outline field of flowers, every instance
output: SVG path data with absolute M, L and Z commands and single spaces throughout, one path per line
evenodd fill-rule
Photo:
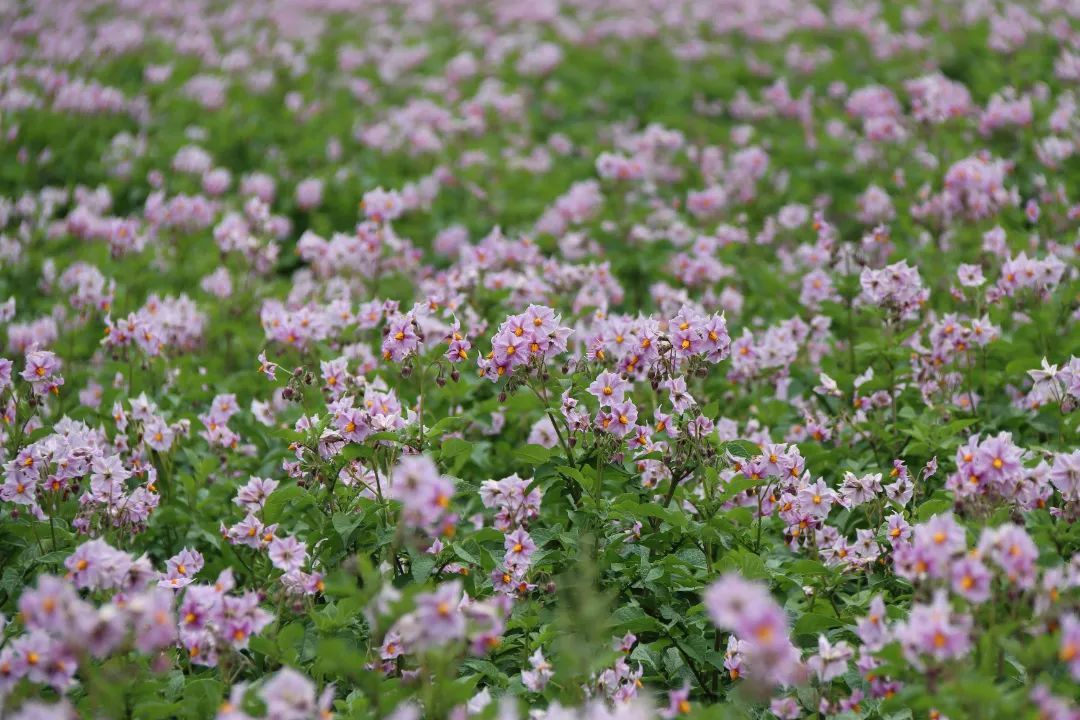
M 810 718 L 1076 720 L 1080 717 L 1080 60 L 1080 2 L 1059 0 L 6 0 L 0 16 L 0 719 L 482 719 Z

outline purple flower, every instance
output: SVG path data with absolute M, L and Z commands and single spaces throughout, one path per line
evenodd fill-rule
M 1080 619 L 1074 614 L 1067 614 L 1061 618 L 1061 641 L 1059 655 L 1061 662 L 1066 663 L 1073 678 L 1080 681 Z
M 34 630 L 12 640 L 15 661 L 28 679 L 32 682 L 50 685 L 58 691 L 63 691 L 72 683 L 77 665 L 76 659 L 66 650 L 64 645 L 40 630 Z
M 528 338 L 512 333 L 501 332 L 492 339 L 492 351 L 494 361 L 501 366 L 505 366 L 510 369 L 527 362 L 529 353 L 528 346 L 529 342 Z
M 1010 433 L 1002 433 L 981 443 L 974 460 L 974 467 L 977 475 L 995 483 L 999 483 L 1019 472 L 1022 468 L 1022 451 L 1012 442 Z
M 970 635 L 972 620 L 970 616 L 953 612 L 946 593 L 940 589 L 935 595 L 932 604 L 914 604 L 907 620 L 896 625 L 895 633 L 908 660 L 919 669 L 923 667 L 924 658 L 929 657 L 941 661 L 963 657 L 970 651 L 971 645 Z
M 195 575 L 202 569 L 204 562 L 203 556 L 198 552 L 186 548 L 167 561 L 165 574 L 159 585 L 163 587 L 176 588 L 184 587 L 194 581 Z
M 819 652 L 807 660 L 807 666 L 816 673 L 821 682 L 826 683 L 846 673 L 849 662 L 855 654 L 852 648 L 844 641 L 839 641 L 834 645 L 829 643 L 828 639 L 823 635 L 819 635 Z
M 259 695 L 265 704 L 268 720 L 306 720 L 314 716 L 317 710 L 315 686 L 311 681 L 293 669 L 285 667 L 273 675 L 259 690 Z
M 65 561 L 65 566 L 69 571 L 72 581 L 77 588 L 101 589 L 119 587 L 123 584 L 127 574 L 133 564 L 130 555 L 109 546 L 104 540 L 97 539 L 81 544 Z
M 11 720 L 73 720 L 78 717 L 74 709 L 66 699 L 56 703 L 50 704 L 32 700 L 21 703 L 18 709 L 10 716 Z
M 612 405 L 610 414 L 606 419 L 605 429 L 618 437 L 624 437 L 634 431 L 638 414 L 637 408 L 632 401 L 627 400 Z
M 887 517 L 886 533 L 890 543 L 895 548 L 898 544 L 905 543 L 911 538 L 912 534 L 911 526 L 903 516 L 899 513 L 895 513 Z
M 176 642 L 177 636 L 177 624 L 173 609 L 174 595 L 169 591 L 157 588 L 150 588 L 129 601 L 127 608 L 134 618 L 134 637 L 136 646 L 141 652 L 148 653 L 167 647 Z
M 50 575 L 43 575 L 38 578 L 36 588 L 24 590 L 19 599 L 18 607 L 25 626 L 28 630 L 42 630 L 52 633 L 57 633 L 66 629 L 72 606 L 80 602 L 71 584 Z
M 441 474 L 433 461 L 425 455 L 403 456 L 391 474 L 390 496 L 402 503 L 402 521 L 411 527 L 433 533 L 452 517 L 449 513 L 452 498 L 455 490 L 454 483 L 450 478 Z
M 626 392 L 632 385 L 616 373 L 604 371 L 588 386 L 588 392 L 599 400 L 601 407 L 609 407 L 616 403 L 620 403 L 624 400 Z
M 787 621 L 784 611 L 772 598 L 764 586 L 746 581 L 737 575 L 729 573 L 723 576 L 705 590 L 704 604 L 710 617 L 719 628 L 731 630 L 746 643 L 746 663 L 754 668 L 755 681 L 768 685 L 794 683 L 803 673 L 798 651 L 789 640 Z
M 299 183 L 296 188 L 296 200 L 297 204 L 301 210 L 309 210 L 317 208 L 322 202 L 324 184 L 322 180 L 315 178 L 307 178 Z
M 25 368 L 20 375 L 27 381 L 33 383 L 48 383 L 54 374 L 58 373 L 61 365 L 60 361 L 52 351 L 34 350 L 27 353 L 25 357 Z
M 189 585 L 185 591 L 184 596 L 179 608 L 180 621 L 179 625 L 181 634 L 188 637 L 203 630 L 211 623 L 217 624 L 221 619 L 222 595 L 213 588 L 206 585 Z
M 822 479 L 818 479 L 816 483 L 807 486 L 801 489 L 796 498 L 796 504 L 800 513 L 807 516 L 822 519 L 827 517 L 837 494 L 826 485 Z
M 366 217 L 373 222 L 381 224 L 398 218 L 405 209 L 405 205 L 399 193 L 395 191 L 385 191 L 381 186 L 364 194 L 360 204 Z
M 967 547 L 966 535 L 963 527 L 958 524 L 951 513 L 932 516 L 926 523 L 916 526 L 914 530 L 914 543 L 921 548 L 931 549 L 942 558 L 964 552 Z
M 287 573 L 302 568 L 307 560 L 306 544 L 291 536 L 275 537 L 269 544 L 268 553 L 271 561 L 275 567 Z
M 528 307 L 524 314 L 524 326 L 531 328 L 533 332 L 541 334 L 546 336 L 556 332 L 559 328 L 560 318 L 551 307 L 532 304 Z
M 264 525 L 255 515 L 251 514 L 233 526 L 222 530 L 225 536 L 232 544 L 238 544 L 257 549 L 263 546 Z
M 418 643 L 427 646 L 436 646 L 464 638 L 466 629 L 466 619 L 460 608 L 462 597 L 462 587 L 460 581 L 455 580 L 438 586 L 434 592 L 418 595 L 416 601 L 416 621 L 419 627 Z
M 533 692 L 542 692 L 554 674 L 553 669 L 549 662 L 545 659 L 541 649 L 539 648 L 528 658 L 532 669 L 528 670 L 522 670 L 521 674 L 522 684 L 528 689 Z
M 787 638 L 787 621 L 783 610 L 770 599 L 768 603 L 748 607 L 744 612 L 740 614 L 732 628 L 737 636 L 746 640 L 752 648 L 772 650 L 782 647 L 789 642 Z
M 1016 525 L 1008 523 L 994 529 L 988 528 L 984 529 L 979 541 L 979 552 L 1000 567 L 1010 582 L 1024 589 L 1029 589 L 1034 586 L 1037 574 L 1036 563 L 1039 554 L 1038 548 L 1026 530 Z
M 701 328 L 703 338 L 700 349 L 710 363 L 717 363 L 729 356 L 731 343 L 724 315 L 712 315 Z
M 990 592 L 991 574 L 984 564 L 976 558 L 964 557 L 953 564 L 951 571 L 951 586 L 953 591 L 971 602 L 979 604 L 990 598 Z
M 144 426 L 143 439 L 148 447 L 160 453 L 166 452 L 171 448 L 174 438 L 174 432 L 164 420 L 158 416 L 153 416 Z
M 21 375 L 26 381 L 30 382 L 35 394 L 40 395 L 45 395 L 51 392 L 55 394 L 64 383 L 64 379 L 59 374 L 61 363 L 53 352 L 44 350 L 32 350 L 25 355 L 25 368 Z
M 414 320 L 411 314 L 406 315 L 398 314 L 388 320 L 382 346 L 382 354 L 385 359 L 395 362 L 401 362 L 407 356 L 417 350 L 420 344 L 419 338 L 414 328 Z
M 28 506 L 32 508 L 37 506 L 38 477 L 36 473 L 26 472 L 25 467 L 16 460 L 4 467 L 10 468 L 4 483 L 0 488 L 0 499 L 5 501 Z M 35 462 L 32 457 L 27 456 L 31 463 Z
M 268 361 L 265 352 L 260 352 L 257 357 L 257 360 L 259 364 L 258 371 L 268 379 L 272 381 L 276 379 L 276 371 L 279 366 L 272 362 Z
M 520 528 L 506 535 L 504 542 L 506 553 L 504 561 L 509 568 L 517 568 L 529 565 L 531 557 L 536 549 L 535 543 L 524 529 Z
M 688 685 L 684 685 L 681 689 L 670 691 L 668 695 L 668 704 L 667 708 L 661 709 L 658 714 L 663 718 L 674 718 L 681 714 L 688 714 L 691 710 L 691 705 L 689 699 L 690 690 Z
M 874 500 L 882 491 L 881 481 L 882 477 L 881 473 L 868 474 L 859 478 L 850 472 L 845 472 L 843 483 L 840 490 L 840 502 L 844 507 L 852 508 Z
M 737 574 L 730 573 L 723 576 L 706 589 L 704 599 L 706 609 L 715 625 L 722 628 L 732 628 L 751 607 L 772 603 L 772 598 L 762 585 L 746 581 Z
M 371 423 L 371 417 L 366 410 L 350 407 L 341 406 L 334 414 L 334 426 L 340 434 L 342 439 L 349 442 L 362 443 L 374 429 Z M 342 402 L 351 402 L 350 398 L 345 398 Z
M 12 387 L 12 375 L 13 365 L 12 361 L 6 358 L 0 358 L 0 392 L 9 388 Z
M 681 376 L 677 376 L 662 383 L 662 388 L 669 390 L 669 398 L 674 410 L 675 414 L 680 414 L 686 411 L 695 405 L 695 401 L 688 391 L 685 378 Z
M 865 617 L 858 619 L 856 632 L 866 649 L 873 651 L 880 650 L 890 640 L 890 634 L 886 624 L 886 611 L 883 597 L 879 594 L 872 599 L 868 613 Z
M 950 556 L 943 554 L 934 547 L 922 544 L 900 543 L 894 546 L 894 568 L 897 575 L 911 581 L 920 581 L 930 578 L 939 578 L 944 576 L 950 561 Z
M 279 481 L 251 476 L 248 482 L 238 490 L 233 503 L 252 512 L 256 512 L 262 509 L 268 497 L 278 486 Z
M 503 569 L 496 567 L 492 571 L 490 576 L 495 590 L 500 593 L 507 594 L 513 594 L 516 590 L 519 577 L 518 573 L 524 574 L 527 569 L 523 567 L 517 568 L 509 568 Z
M 796 699 L 791 697 L 773 699 L 770 704 L 770 712 L 781 720 L 796 720 L 802 716 L 802 711 Z
M 385 635 L 383 643 L 379 650 L 381 660 L 393 660 L 402 655 L 404 651 L 401 635 L 394 631 L 390 631 Z
M 1080 449 L 1071 453 L 1061 453 L 1055 454 L 1050 475 L 1050 481 L 1066 500 L 1077 501 L 1080 497 Z
M 456 364 L 463 361 L 468 358 L 470 350 L 472 346 L 469 341 L 459 336 L 455 336 L 449 343 L 445 355 L 449 362 Z

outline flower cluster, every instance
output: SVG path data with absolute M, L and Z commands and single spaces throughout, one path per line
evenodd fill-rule
M 567 351 L 567 342 L 572 332 L 571 328 L 561 325 L 561 318 L 549 307 L 531 304 L 524 313 L 509 316 L 504 320 L 491 340 L 491 352 L 478 361 L 481 375 L 495 381 L 519 367 L 535 363 L 540 365 Z
M 740 660 L 737 667 L 745 665 L 749 670 L 739 672 L 740 677 L 746 677 L 766 687 L 796 684 L 805 671 L 798 651 L 791 643 L 787 621 L 783 609 L 776 604 L 765 588 L 758 584 L 747 581 L 736 575 L 724 575 L 705 591 L 705 605 L 711 620 L 717 627 L 732 632 Z

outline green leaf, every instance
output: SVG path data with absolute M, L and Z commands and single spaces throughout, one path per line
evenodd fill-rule
M 410 553 L 411 563 L 411 570 L 414 581 L 419 584 L 426 582 L 430 576 L 435 564 L 435 557 L 418 551 L 417 553 Z
M 747 579 L 762 579 L 767 578 L 769 574 L 761 557 L 745 548 L 740 548 L 724 556 L 716 567 L 717 572 L 724 572 L 735 571 Z
M 935 496 L 925 501 L 916 509 L 915 514 L 916 518 L 921 522 L 925 522 L 935 515 L 941 514 L 953 508 L 953 500 L 947 497 Z
M 267 499 L 263 511 L 263 519 L 268 523 L 280 522 L 286 511 L 296 511 L 315 504 L 314 499 L 307 490 L 296 485 L 290 485 L 274 491 Z
M 467 441 L 459 438 L 448 438 L 442 443 L 441 450 L 441 459 L 445 462 L 451 461 L 461 456 L 468 456 L 472 453 L 473 443 Z
M 816 635 L 825 631 L 843 626 L 845 624 L 838 617 L 814 613 L 807 613 L 799 617 L 794 626 L 794 633 L 801 635 Z
M 538 466 L 548 461 L 553 451 L 540 445 L 530 444 L 526 444 L 515 449 L 514 454 L 515 458 L 531 466 Z
M 166 718 L 174 718 L 179 716 L 180 712 L 183 708 L 183 704 L 178 702 L 166 702 L 158 700 L 152 700 L 139 703 L 134 708 L 133 717 L 141 718 L 139 720 L 158 720 Z
M 303 640 L 305 633 L 305 625 L 298 621 L 289 624 L 282 628 L 278 634 L 276 639 L 276 643 L 282 657 L 287 663 L 296 664 L 298 661 L 300 653 L 300 646 Z
M 665 627 L 656 619 L 646 614 L 639 606 L 622 606 L 614 611 L 611 616 L 613 627 L 616 632 L 631 632 L 636 633 L 661 630 Z
M 729 453 L 734 456 L 746 459 L 750 459 L 761 454 L 761 449 L 755 444 L 746 440 L 734 440 L 722 443 L 720 447 L 721 453 Z
M 450 415 L 440 419 L 427 429 L 426 433 L 426 437 L 437 438 L 448 432 L 459 430 L 465 426 L 466 422 L 466 418 L 456 415 Z
M 699 549 L 695 547 L 683 548 L 676 553 L 676 557 L 690 566 L 697 569 L 704 570 L 707 568 L 707 559 L 704 553 Z
M 332 677 L 345 678 L 355 677 L 363 668 L 366 658 L 354 647 L 341 638 L 334 637 L 321 640 L 318 644 L 315 656 L 314 669 L 318 672 Z
M 786 568 L 788 574 L 800 577 L 827 575 L 833 574 L 832 570 L 821 562 L 808 559 L 801 559 L 788 564 Z
M 193 678 L 185 686 L 183 703 L 186 715 L 193 718 L 203 718 L 213 716 L 223 697 L 223 686 L 218 680 L 207 678 Z
M 359 459 L 368 459 L 372 457 L 373 453 L 373 448 L 367 445 L 352 443 L 343 448 L 339 456 L 348 461 Z
M 332 520 L 333 527 L 344 543 L 356 528 L 363 522 L 363 516 L 361 513 L 349 514 L 338 512 L 333 515 Z
M 469 552 L 459 543 L 455 543 L 452 547 L 455 556 L 469 564 L 480 565 L 480 560 L 476 556 Z

